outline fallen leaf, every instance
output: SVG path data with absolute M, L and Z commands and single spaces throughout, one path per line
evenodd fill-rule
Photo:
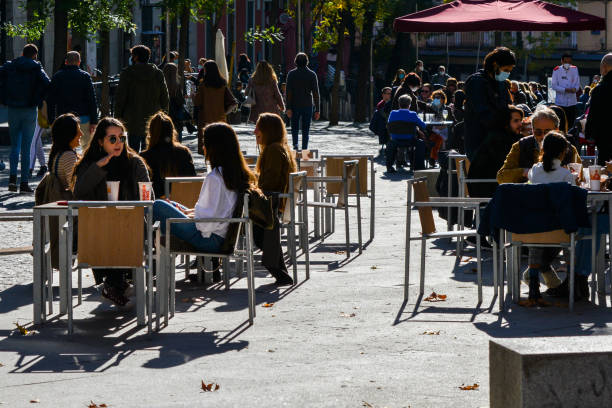
M 274 302 L 270 302 L 272 303 L 265 303 L 264 302 L 263 307 L 268 308 L 272 307 L 274 304 Z
M 429 296 L 424 299 L 424 301 L 433 302 L 446 301 L 447 297 L 447 295 L 439 294 L 432 292 Z
M 25 327 L 20 325 L 20 324 L 16 322 L 14 323 L 16 326 L 18 331 L 23 335 L 28 335 L 29 332 Z
M 346 254 L 346 251 L 336 251 L 335 254 L 339 255 L 343 255 Z
M 420 334 L 424 335 L 439 335 L 440 333 L 440 331 L 426 331 Z
M 374 408 L 374 406 L 369 403 L 365 401 L 361 401 L 364 403 L 363 404 L 362 406 L 368 408 Z
M 462 262 L 466 263 L 471 261 L 472 259 L 472 257 L 468 257 L 464 259 L 462 258 L 461 262 Z
M 268 349 L 267 351 L 271 353 L 274 353 L 276 351 L 272 349 Z
M 459 389 L 464 390 L 478 390 L 479 386 L 479 384 L 475 383 L 472 385 L 463 385 L 459 387 Z
M 32 403 L 40 403 L 40 400 L 38 399 L 33 399 L 28 402 Z
M 372 270 L 376 270 L 377 268 L 377 266 L 375 265 L 371 267 Z
M 107 405 L 105 403 L 99 404 L 97 404 L 92 401 L 90 401 L 90 405 L 89 403 L 88 408 L 107 408 Z
M 201 380 L 201 387 L 204 392 L 208 392 L 215 391 L 219 390 L 220 386 L 218 384 L 214 383 L 212 383 L 206 384 L 204 380 Z
M 341 312 L 340 315 L 340 317 L 344 317 L 348 318 L 355 317 L 356 315 L 355 313 L 347 314 L 343 312 Z

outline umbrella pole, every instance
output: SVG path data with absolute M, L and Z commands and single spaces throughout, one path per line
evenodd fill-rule
M 446 33 L 446 70 L 447 72 L 450 71 L 450 67 L 449 48 L 449 33 Z
M 479 62 L 481 45 L 481 36 L 482 32 L 478 32 L 478 47 L 477 54 L 475 71 L 478 71 Z

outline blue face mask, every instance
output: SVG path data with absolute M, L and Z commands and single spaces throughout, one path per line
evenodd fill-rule
M 501 71 L 501 72 L 495 75 L 495 79 L 500 82 L 502 82 L 509 78 L 510 74 L 509 72 Z
M 441 104 L 441 100 L 439 99 L 433 99 L 432 104 L 435 107 L 439 107 Z
M 404 74 L 399 74 L 398 78 L 399 76 L 399 79 L 404 79 Z

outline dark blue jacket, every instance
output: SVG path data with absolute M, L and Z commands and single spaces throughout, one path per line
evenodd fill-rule
M 483 69 L 479 71 L 473 74 L 466 80 L 464 89 L 466 96 L 464 109 L 465 111 L 464 119 L 465 135 L 465 151 L 469 160 L 473 161 L 478 149 L 490 131 L 496 129 L 503 129 L 506 125 L 506 116 L 507 106 L 512 103 L 506 82 L 500 82 L 488 76 Z
M 519 234 L 536 233 L 562 229 L 568 234 L 575 232 L 582 227 L 590 227 L 586 203 L 587 191 L 581 188 L 564 183 L 551 183 L 549 184 L 502 184 L 498 186 L 492 199 L 484 210 L 478 230 L 480 234 L 498 236 L 498 230 L 502 229 Z
M 17 107 L 19 108 L 40 106 L 46 94 L 50 81 L 41 64 L 33 59 L 22 56 L 6 63 L 0 67 L 0 103 L 4 104 L 10 107 Z
M 58 116 L 65 113 L 73 113 L 78 116 L 89 116 L 91 124 L 96 124 L 98 118 L 97 107 L 94 88 L 90 75 L 76 66 L 68 65 L 61 69 L 52 77 L 47 100 L 49 124 Z

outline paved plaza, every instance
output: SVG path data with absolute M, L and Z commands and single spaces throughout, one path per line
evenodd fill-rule
M 32 320 L 32 259 L 30 255 L 0 257 L 0 405 L 10 407 L 86 407 L 91 402 L 112 407 L 480 407 L 489 406 L 489 339 L 537 337 L 556 342 L 555 336 L 611 335 L 612 314 L 607 310 L 581 301 L 572 315 L 565 307 L 527 309 L 512 305 L 502 317 L 493 298 L 490 252 L 483 251 L 484 285 L 482 306 L 477 304 L 476 265 L 469 260 L 476 252 L 468 250 L 460 263 L 455 264 L 455 244 L 444 240 L 427 241 L 425 293 L 447 294 L 446 301 L 417 303 L 419 242 L 413 242 L 410 300 L 403 305 L 404 248 L 406 212 L 406 171 L 386 176 L 377 140 L 366 127 L 344 123 L 329 130 L 316 123 L 310 143 L 322 153 L 356 153 L 376 155 L 376 236 L 359 255 L 356 251 L 347 262 L 344 253 L 343 213 L 336 215 L 336 232 L 323 242 L 311 239 L 311 278 L 306 281 L 302 262 L 299 266 L 299 285 L 277 289 L 272 279 L 259 264 L 256 273 L 257 316 L 253 326 L 248 326 L 246 279 L 233 280 L 229 291 L 218 285 L 205 287 L 183 281 L 183 270 L 177 270 L 176 316 L 160 332 L 147 335 L 146 328 L 136 328 L 134 310 L 120 310 L 101 302 L 89 270 L 84 272 L 84 303 L 75 308 L 75 334 L 68 337 L 65 316 L 55 317 L 25 337 L 17 331 L 15 323 L 29 327 Z M 0 223 L 0 247 L 31 245 L 32 222 Z M 0 210 L 31 210 L 33 198 L 6 192 L 8 170 L 0 172 Z M 250 154 L 256 154 L 252 126 L 238 126 L 242 148 Z M 363 200 L 364 238 L 369 237 L 369 200 Z M 413 235 L 420 233 L 418 213 L 412 212 Z M 202 391 L 202 381 L 220 385 L 217 391 Z M 195 153 L 196 139 L 185 134 L 185 142 Z M 478 384 L 477 390 L 460 390 L 464 384 Z M 436 217 L 439 230 L 446 230 L 446 222 Z M 203 158 L 196 154 L 196 168 L 203 168 Z M 9 149 L 2 147 L 0 157 L 7 161 Z

